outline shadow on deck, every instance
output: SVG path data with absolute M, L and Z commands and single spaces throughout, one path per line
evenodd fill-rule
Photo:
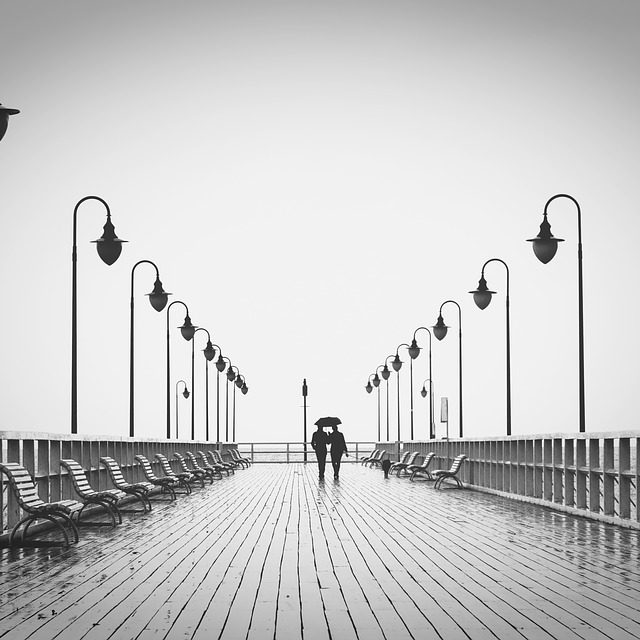
M 555 512 L 548 509 L 476 492 L 450 489 L 434 491 L 431 483 L 411 483 L 406 479 L 383 479 L 382 472 L 345 464 L 340 481 L 318 482 L 315 464 L 262 465 L 245 470 L 172 503 L 155 503 L 151 514 L 129 515 L 118 529 L 82 529 L 80 543 L 68 549 L 8 550 L 1 551 L 0 638 L 35 640 L 96 638 L 180 638 L 327 639 L 485 639 L 631 640 L 640 637 L 640 540 L 638 532 Z

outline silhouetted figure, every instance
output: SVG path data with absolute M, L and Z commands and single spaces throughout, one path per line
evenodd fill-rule
M 387 459 L 386 459 L 382 461 L 381 466 L 384 473 L 384 477 L 387 478 L 389 477 L 389 472 L 391 465 L 391 460 Z
M 329 436 L 331 460 L 334 472 L 334 479 L 338 479 L 339 477 L 340 464 L 343 453 L 348 457 L 347 446 L 343 435 L 340 431 L 339 433 L 337 423 L 332 426 L 332 432 Z
M 325 468 L 327 452 L 327 444 L 329 440 L 329 435 L 325 433 L 323 427 L 318 424 L 317 431 L 312 435 L 311 445 L 315 452 L 317 458 L 319 474 L 319 479 L 322 480 L 324 479 Z

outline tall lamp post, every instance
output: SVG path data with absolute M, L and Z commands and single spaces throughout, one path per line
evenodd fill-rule
M 216 351 L 211 341 L 211 337 L 209 331 L 204 328 L 197 328 L 194 333 L 194 337 L 198 331 L 204 331 L 207 335 L 207 343 L 205 349 L 203 349 L 203 354 L 205 358 L 205 441 L 209 442 L 209 376 L 208 372 L 209 362 L 215 357 Z
M 402 366 L 402 362 L 399 357 L 399 349 L 403 346 L 409 348 L 409 344 L 403 343 L 397 347 L 395 356 L 393 361 L 392 366 L 397 375 L 397 381 L 396 385 L 397 389 L 397 438 L 398 460 L 400 460 L 401 425 L 400 413 L 400 370 Z
M 178 394 L 178 387 L 180 383 L 183 383 L 184 387 L 182 394 L 185 399 L 188 399 L 190 394 L 186 383 L 183 379 L 176 382 L 175 389 L 175 399 L 176 429 L 175 434 L 176 440 L 179 439 L 179 417 Z
M 424 330 L 428 333 L 429 339 L 429 346 L 428 350 L 429 354 L 429 381 L 432 377 L 432 332 L 426 327 L 422 326 L 417 328 L 414 332 L 412 340 L 408 350 L 411 360 L 415 359 L 419 356 L 421 349 L 417 343 L 416 336 L 419 330 Z M 432 393 L 431 395 L 429 405 L 429 433 L 430 439 L 433 439 L 435 430 L 433 415 L 433 406 Z M 413 413 L 413 382 L 412 384 L 411 402 L 412 404 L 412 415 Z M 413 438 L 413 421 L 412 423 L 412 440 Z
M 441 304 L 436 325 L 432 326 L 434 335 L 438 340 L 442 340 L 447 335 L 448 326 L 444 324 L 442 313 L 443 307 L 447 304 L 453 304 L 458 308 L 459 331 L 459 437 L 463 438 L 463 378 L 462 355 L 462 336 L 461 313 L 460 305 L 455 300 L 447 300 Z
M 543 217 L 538 236 L 527 241 L 532 242 L 534 252 L 537 258 L 544 264 L 548 263 L 554 256 L 558 247 L 558 243 L 565 240 L 553 236 L 547 217 L 549 205 L 558 198 L 567 198 L 575 205 L 577 211 L 578 239 L 577 257 L 578 263 L 578 330 L 579 352 L 579 431 L 584 433 L 586 429 L 585 420 L 585 385 L 584 362 L 584 331 L 583 308 L 583 280 L 582 257 L 582 226 L 580 206 L 576 199 L 567 194 L 557 194 L 550 198 L 544 206 Z
M 509 268 L 506 262 L 499 258 L 491 258 L 484 263 L 481 272 L 481 277 L 476 290 L 468 292 L 473 294 L 473 298 L 476 305 L 482 310 L 490 304 L 492 297 L 496 292 L 489 290 L 484 275 L 485 268 L 492 262 L 497 262 L 503 265 L 506 271 L 506 374 L 506 424 L 507 436 L 510 436 L 512 432 L 511 411 L 511 369 L 510 346 L 510 306 L 509 302 L 510 280 L 510 275 Z
M 187 341 L 192 341 L 196 328 L 192 323 L 189 314 L 188 306 L 183 301 L 177 300 L 168 304 L 166 312 L 166 423 L 167 439 L 170 438 L 170 351 L 170 324 L 169 319 L 171 307 L 174 305 L 179 304 L 183 306 L 186 313 L 183 325 L 179 327 L 182 337 Z
M 77 215 L 80 205 L 89 200 L 99 201 L 106 208 L 107 216 L 106 222 L 103 228 L 103 234 L 100 239 L 93 241 L 96 245 L 99 256 L 105 264 L 112 265 L 120 256 L 122 249 L 122 243 L 127 242 L 118 238 L 115 233 L 115 229 L 111 221 L 111 216 L 109 207 L 105 200 L 96 196 L 86 196 L 77 202 L 74 208 L 73 215 L 72 277 L 72 326 L 71 349 L 71 434 L 77 434 Z M 0 117 L 0 140 L 4 134 L 2 120 Z M 0 116 L 3 109 L 0 105 Z M 6 130 L 6 122 L 4 122 L 4 130 Z
M 244 376 L 239 373 L 239 370 L 234 381 L 233 398 L 233 410 L 232 433 L 232 441 L 236 443 L 236 388 L 240 389 L 244 396 L 247 394 L 248 388 L 245 381 Z
M 393 354 L 385 359 L 384 365 L 382 365 L 382 370 L 380 374 L 386 383 L 386 442 L 389 442 L 390 435 L 389 430 L 389 383 L 390 371 L 387 362 L 389 358 L 394 358 Z
M 431 378 L 427 378 L 423 383 L 422 388 L 420 392 L 422 397 L 424 398 L 428 395 L 430 396 L 429 401 L 429 408 L 430 420 L 432 419 L 433 413 L 433 384 Z M 435 424 L 432 431 L 431 425 L 430 428 L 430 439 L 435 439 Z M 429 384 L 429 391 L 427 391 L 426 387 L 427 381 Z
M 156 274 L 156 278 L 152 292 L 147 294 L 151 305 L 157 312 L 161 312 L 167 304 L 169 293 L 165 292 L 160 280 L 158 267 L 151 260 L 140 260 L 132 267 L 131 274 L 130 317 L 130 343 L 129 400 L 129 433 L 130 437 L 134 437 L 134 277 L 136 268 L 142 264 L 149 264 L 154 267 Z
M 381 427 L 380 404 L 380 391 L 379 389 L 380 379 L 377 373 L 371 374 L 365 387 L 366 391 L 370 394 L 375 386 L 377 393 L 377 441 L 380 442 L 381 432 Z
M 9 117 L 11 115 L 15 115 L 21 112 L 18 109 L 6 107 L 0 104 L 0 140 L 2 140 L 7 130 Z
M 226 442 L 229 442 L 229 383 L 234 381 L 236 375 L 234 371 L 234 367 L 229 359 L 225 358 L 228 362 L 226 374 L 226 387 L 225 420 L 225 438 Z
M 216 391 L 217 409 L 216 432 L 216 448 L 220 449 L 220 383 L 219 385 L 220 374 L 225 370 L 226 366 L 225 358 L 222 354 L 221 348 L 214 344 L 213 346 L 217 348 L 219 356 L 216 361 Z

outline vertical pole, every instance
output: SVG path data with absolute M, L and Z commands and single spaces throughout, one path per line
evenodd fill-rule
M 220 406 L 219 408 L 220 400 L 219 378 L 220 372 L 216 369 L 216 448 L 219 449 L 220 447 Z
M 229 416 L 228 405 L 229 393 L 228 395 L 229 387 L 229 380 L 227 376 L 226 379 L 225 403 L 225 441 L 229 443 Z
M 511 413 L 511 387 L 510 358 L 510 313 L 509 290 L 509 279 L 507 274 L 506 312 L 506 379 L 507 387 L 506 391 L 507 413 L 507 436 L 511 436 L 512 432 Z
M 73 221 L 73 236 L 72 259 L 72 328 L 71 363 L 71 433 L 76 435 L 77 431 L 77 258 L 76 235 L 76 218 L 77 206 L 75 207 Z
M 208 361 L 205 357 L 205 376 L 206 410 L 206 424 L 205 439 L 208 443 L 209 439 L 209 384 L 208 365 Z
M 376 387 L 377 391 L 377 428 L 378 426 L 377 433 L 377 442 L 380 442 L 381 436 L 381 424 L 380 401 L 380 389 L 379 385 Z
M 579 319 L 579 421 L 579 431 L 582 433 L 586 431 L 585 402 L 584 339 L 583 296 L 582 240 L 581 223 L 581 214 L 579 204 L 578 206 L 578 297 Z
M 410 438 L 412 442 L 414 439 L 414 401 L 413 392 L 414 394 L 413 385 L 413 358 L 410 358 Z
M 308 388 L 306 378 L 303 381 L 302 389 L 303 401 L 303 432 L 304 454 L 304 462 L 307 463 L 307 402 Z
M 166 346 L 166 424 L 167 439 L 170 439 L 170 340 L 169 317 L 169 307 L 167 311 Z M 177 395 L 177 387 L 176 389 L 176 397 Z
M 179 437 L 178 422 L 179 415 L 178 417 L 178 383 L 176 383 L 175 402 L 176 424 L 176 441 Z
M 429 402 L 430 420 L 430 439 L 435 439 L 435 428 L 433 412 L 434 404 L 433 394 L 432 371 L 432 362 L 431 339 L 430 335 L 429 352 L 429 384 L 430 398 Z
M 389 381 L 387 377 L 386 384 L 386 442 L 389 442 L 390 435 L 389 432 Z
M 130 369 L 129 410 L 129 435 L 132 439 L 134 436 L 134 308 L 133 285 L 133 269 L 132 272 L 131 292 L 130 305 Z
M 233 388 L 233 397 L 232 420 L 232 440 L 235 444 L 236 440 L 235 428 L 236 416 L 236 386 L 234 381 Z
M 401 447 L 400 442 L 401 438 L 400 421 L 400 388 L 399 384 L 400 376 L 399 371 L 397 371 L 397 416 L 397 442 L 398 460 L 400 460 L 400 451 Z
M 194 358 L 195 348 L 195 335 L 191 340 L 192 347 L 191 352 L 191 393 L 192 391 L 191 400 L 191 441 L 195 440 L 195 380 L 194 382 L 195 374 Z

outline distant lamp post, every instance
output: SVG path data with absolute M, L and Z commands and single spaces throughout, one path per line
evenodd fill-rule
M 421 349 L 418 344 L 416 338 L 418 331 L 423 330 L 427 332 L 429 337 L 428 355 L 429 369 L 429 381 L 432 377 L 432 332 L 426 327 L 422 326 L 417 328 L 414 332 L 411 344 L 408 349 L 409 354 L 412 360 L 416 359 L 419 356 Z M 429 405 L 429 438 L 433 440 L 435 432 L 435 427 L 433 415 L 433 395 L 431 394 Z M 411 399 L 412 415 L 413 417 L 413 381 Z M 413 420 L 412 422 L 412 440 L 413 438 Z
M 214 344 L 211 346 L 218 350 L 218 357 L 215 363 L 216 371 L 216 448 L 220 449 L 220 373 L 224 371 L 226 364 L 225 360 L 222 354 L 221 348 L 217 345 Z
M 199 331 L 204 331 L 207 335 L 207 343 L 203 352 L 205 359 L 205 441 L 209 442 L 209 376 L 208 371 L 209 363 L 215 356 L 216 351 L 211 341 L 211 337 L 209 331 L 204 328 L 197 328 L 194 333 L 194 339 L 196 333 Z M 194 341 L 192 341 L 192 356 L 193 354 Z M 192 387 L 194 386 L 194 382 L 192 382 Z
M 225 406 L 225 442 L 229 442 L 229 382 L 235 378 L 235 374 L 232 369 L 232 364 L 230 359 L 221 355 L 222 360 L 226 367 L 227 372 L 226 375 Z M 218 370 L 221 371 L 217 362 L 217 364 Z
M 460 305 L 455 300 L 447 300 L 441 304 L 437 321 L 433 328 L 434 336 L 440 341 L 447 335 L 448 327 L 444 322 L 442 311 L 443 307 L 447 304 L 454 304 L 458 310 L 459 332 L 459 437 L 463 438 L 463 374 L 462 351 L 462 336 L 461 313 Z
M 166 311 L 166 423 L 167 439 L 170 439 L 170 382 L 171 378 L 170 373 L 170 311 L 173 305 L 179 304 L 183 306 L 186 313 L 183 325 L 179 327 L 182 337 L 187 341 L 192 340 L 196 328 L 192 324 L 189 314 L 188 306 L 182 300 L 176 300 L 168 304 Z
M 366 391 L 370 394 L 374 388 L 376 388 L 377 394 L 377 441 L 380 442 L 381 434 L 381 426 L 380 403 L 380 388 L 379 390 L 380 379 L 378 376 L 377 371 L 375 374 L 371 374 L 367 383 L 365 387 Z
M 18 109 L 6 107 L 0 104 L 0 140 L 2 140 L 7 130 L 8 124 L 9 116 L 17 114 L 21 112 Z
M 188 399 L 190 394 L 187 386 L 185 380 L 180 380 L 176 382 L 175 391 L 175 408 L 176 420 L 175 419 L 176 428 L 175 435 L 176 441 L 179 437 L 179 416 L 178 393 L 178 387 L 180 383 L 183 383 L 184 387 L 182 394 L 185 399 Z
M 103 234 L 100 239 L 93 241 L 97 245 L 98 254 L 105 264 L 112 265 L 120 256 L 122 249 L 122 243 L 127 242 L 118 238 L 115 233 L 115 229 L 111 221 L 111 216 L 109 207 L 105 200 L 96 196 L 86 196 L 76 203 L 73 213 L 72 278 L 72 328 L 71 351 L 71 434 L 77 434 L 77 215 L 80 205 L 89 200 L 99 201 L 106 208 L 107 216 L 106 222 L 103 228 Z M 0 140 L 4 134 L 2 128 L 2 121 L 0 117 Z M 3 109 L 0 104 L 0 116 Z M 6 120 L 3 128 L 6 130 Z
M 510 280 L 509 266 L 501 259 L 497 258 L 493 258 L 486 261 L 483 266 L 481 272 L 481 277 L 478 284 L 478 288 L 474 291 L 470 291 L 477 306 L 483 311 L 490 304 L 492 297 L 496 292 L 489 290 L 484 275 L 485 268 L 492 262 L 497 262 L 503 265 L 506 271 L 506 379 L 506 435 L 510 436 L 512 432 L 511 411 L 511 387 L 510 344 L 510 309 L 509 302 Z
M 156 278 L 152 292 L 147 295 L 150 303 L 155 310 L 159 312 L 163 310 L 167 304 L 169 293 L 165 292 L 160 280 L 158 267 L 151 260 L 140 260 L 132 267 L 131 274 L 130 317 L 130 367 L 129 376 L 130 380 L 129 405 L 130 412 L 129 419 L 129 433 L 130 437 L 134 437 L 134 281 L 135 271 L 138 266 L 145 263 L 153 266 L 156 273 Z
M 236 442 L 236 388 L 240 390 L 243 386 L 244 380 L 242 376 L 238 370 L 234 381 L 233 392 L 232 417 L 232 442 Z
M 536 256 L 542 263 L 547 264 L 554 256 L 558 247 L 558 243 L 565 240 L 553 236 L 547 217 L 549 204 L 559 198 L 565 198 L 573 202 L 577 210 L 578 238 L 577 256 L 578 264 L 578 325 L 579 359 L 579 432 L 586 432 L 585 401 L 584 340 L 583 283 L 582 252 L 582 227 L 580 206 L 576 199 L 566 194 L 556 194 L 545 203 L 543 214 L 543 220 L 540 226 L 540 231 L 537 237 L 527 240 L 533 244 L 533 249 Z
M 403 364 L 399 357 L 399 350 L 402 346 L 409 348 L 409 344 L 403 343 L 397 347 L 395 357 L 392 363 L 393 368 L 397 375 L 396 381 L 397 395 L 397 446 L 398 460 L 400 460 L 401 437 L 400 400 L 400 370 Z

